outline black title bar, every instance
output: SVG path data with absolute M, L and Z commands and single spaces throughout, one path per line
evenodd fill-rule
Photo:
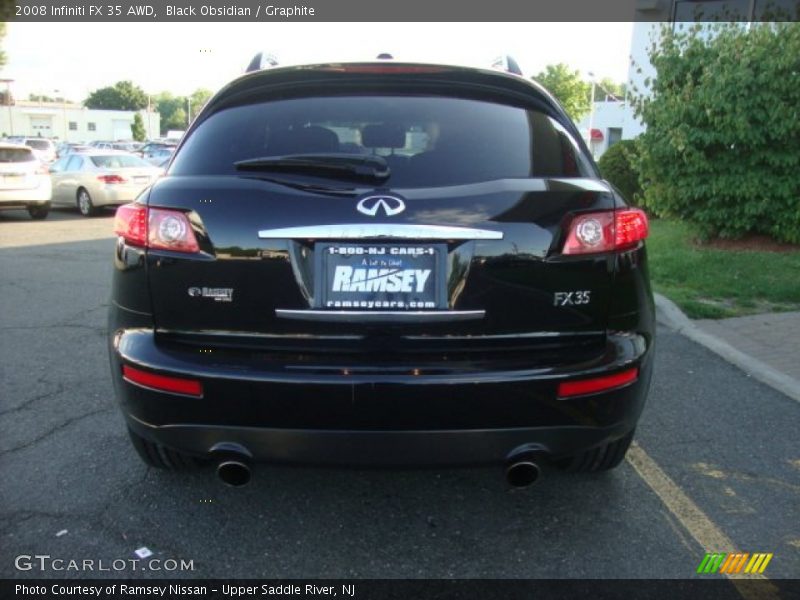
M 594 22 L 635 21 L 712 20 L 688 15 L 703 4 L 686 0 L 438 0 L 258 0 L 177 0 L 165 2 L 148 1 L 97 0 L 0 0 L 0 20 L 53 22 L 253 22 L 318 21 L 332 22 L 405 21 L 434 22 L 520 22 L 589 21 Z M 724 18 L 731 21 L 786 20 L 797 19 L 800 0 L 753 0 L 744 4 L 739 0 L 726 0 L 732 12 Z M 717 11 L 721 3 L 713 2 L 705 5 Z M 776 19 L 770 8 L 781 11 L 781 19 Z M 722 16 L 716 12 L 711 18 L 717 19 Z

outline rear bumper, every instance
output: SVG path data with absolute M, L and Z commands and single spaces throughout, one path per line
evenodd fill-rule
M 581 364 L 506 370 L 457 368 L 411 371 L 334 372 L 272 362 L 258 357 L 250 361 L 231 361 L 206 353 L 162 347 L 149 329 L 118 330 L 111 338 L 111 368 L 117 396 L 130 427 L 146 439 L 198 456 L 208 456 L 219 445 L 239 444 L 256 460 L 294 464 L 397 465 L 484 464 L 502 462 L 515 453 L 529 448 L 552 460 L 618 439 L 635 428 L 648 391 L 653 355 L 648 337 L 632 333 L 610 333 L 605 352 Z M 204 392 L 201 399 L 146 389 L 125 381 L 120 373 L 123 364 L 161 374 L 201 380 Z M 562 381 L 611 373 L 638 366 L 640 378 L 627 386 L 600 393 L 567 399 L 556 398 L 557 385 Z
M 97 190 L 92 195 L 92 200 L 95 206 L 113 206 L 125 204 L 133 202 L 147 185 L 106 185 L 102 186 L 98 186 Z
M 46 179 L 42 179 L 39 185 L 33 188 L 15 189 L 0 189 L 0 209 L 22 208 L 32 205 L 41 205 L 51 200 L 51 183 L 50 185 L 49 175 Z

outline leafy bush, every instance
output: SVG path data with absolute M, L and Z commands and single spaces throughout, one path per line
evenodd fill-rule
M 657 215 L 683 219 L 694 225 L 702 237 L 739 237 L 750 232 L 766 234 L 783 241 L 800 243 L 800 23 L 796 22 L 754 24 L 749 30 L 740 24 L 698 24 L 673 30 L 663 26 L 659 41 L 653 44 L 649 56 L 658 77 L 645 83 L 651 88 L 651 95 L 639 93 L 633 98 L 637 113 L 648 127 L 640 139 L 638 169 L 644 185 L 643 204 Z
M 598 165 L 604 178 L 613 184 L 623 195 L 628 202 L 635 204 L 640 196 L 642 191 L 639 181 L 638 173 L 633 165 L 638 159 L 638 143 L 634 140 L 621 140 L 609 148 L 598 161 Z

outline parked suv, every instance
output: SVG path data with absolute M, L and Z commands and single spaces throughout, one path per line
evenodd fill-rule
M 30 147 L 17 144 L 0 143 L 0 209 L 26 209 L 33 219 L 45 219 L 50 211 L 51 184 L 47 169 L 35 155 Z
M 549 93 L 526 78 L 497 71 L 445 66 L 378 62 L 267 69 L 247 74 L 229 84 L 206 105 L 182 140 L 166 176 L 117 213 L 109 344 L 114 385 L 136 449 L 147 464 L 173 469 L 211 460 L 222 479 L 233 486 L 248 481 L 252 462 L 365 465 L 504 464 L 511 485 L 532 484 L 544 462 L 575 471 L 602 471 L 619 465 L 630 443 L 647 394 L 653 362 L 654 312 L 644 245 L 648 220 L 601 177 L 574 125 Z

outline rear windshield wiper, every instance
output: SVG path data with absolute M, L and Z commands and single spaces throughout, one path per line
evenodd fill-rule
M 390 169 L 387 163 L 382 157 L 374 155 L 346 154 L 295 154 L 291 155 L 269 156 L 244 160 L 233 163 L 238 171 L 252 171 L 294 172 L 323 177 L 349 179 L 386 180 L 390 175 Z
M 315 183 L 308 183 L 280 177 L 260 175 L 252 175 L 244 178 L 250 178 L 265 181 L 279 185 L 313 193 L 349 196 L 353 196 L 357 194 L 358 190 L 353 187 L 337 187 Z

